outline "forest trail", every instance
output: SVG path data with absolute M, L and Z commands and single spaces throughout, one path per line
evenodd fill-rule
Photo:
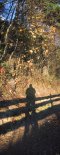
M 25 96 L 18 98 L 12 98 L 14 99 L 0 101 L 0 154 L 2 155 L 6 153 L 6 155 L 16 154 L 16 155 L 20 153 L 21 151 L 21 155 L 29 154 L 33 154 L 32 153 L 37 155 L 37 153 L 45 155 L 45 154 L 48 155 L 48 152 L 50 155 L 52 154 L 57 155 L 55 154 L 60 153 L 60 146 L 59 142 L 60 128 L 60 94 L 56 93 L 48 94 L 50 95 L 45 95 L 41 96 L 41 94 L 37 93 L 38 95 L 35 99 L 35 105 L 30 108 L 29 115 L 27 119 L 26 117 L 27 109 L 28 109 L 26 105 L 26 96 L 24 97 Z M 34 112 L 34 114 L 32 114 L 33 109 L 35 109 Z M 51 141 L 52 142 L 52 146 L 51 143 Z M 35 90 L 37 91 L 36 88 Z M 53 140 L 53 143 L 52 141 Z

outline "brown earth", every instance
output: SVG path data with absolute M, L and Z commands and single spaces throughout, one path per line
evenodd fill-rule
M 0 99 L 0 154 L 3 155 L 46 155 L 60 155 L 60 96 L 59 91 L 60 93 L 59 83 L 56 83 L 56 81 L 54 86 L 54 82 L 53 82 L 49 84 L 45 82 L 46 83 L 41 83 L 41 82 L 37 80 L 37 84 L 36 81 L 31 79 L 27 80 L 25 78 L 25 83 L 24 83 L 24 79 L 19 86 L 18 88 L 18 86 L 13 94 L 9 96 L 9 93 L 6 94 L 8 95 Z M 32 83 L 32 85 L 35 89 L 36 90 L 35 103 L 33 107 L 33 104 L 30 110 L 29 109 L 29 114 L 27 118 L 26 116 L 28 108 L 26 102 L 27 104 L 26 96 L 25 92 L 30 83 Z M 13 90 L 14 89 L 10 87 L 12 86 L 8 84 L 9 87 L 7 88 L 6 86 L 6 91 L 11 89 L 11 93 Z M 33 110 L 34 108 L 34 112 L 33 114 Z

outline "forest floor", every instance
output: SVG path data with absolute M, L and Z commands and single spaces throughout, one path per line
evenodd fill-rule
M 54 82 L 53 80 L 49 82 L 45 80 L 41 80 L 41 77 L 38 76 L 37 80 L 35 75 L 34 74 L 34 78 L 30 76 L 21 77 L 21 80 L 20 77 L 16 86 L 16 90 L 13 84 L 12 80 L 6 83 L 5 82 L 4 89 L 5 94 L 2 94 L 1 92 L 0 101 L 0 154 L 3 155 L 21 155 L 60 155 L 60 96 L 59 91 L 60 93 L 60 88 L 59 86 L 60 82 L 56 80 Z M 35 95 L 35 104 L 31 106 L 29 112 L 28 117 L 26 117 L 27 111 L 28 109 L 26 97 L 26 91 L 30 84 L 32 84 L 32 86 L 35 90 L 36 94 Z M 2 89 L 3 91 L 3 86 Z

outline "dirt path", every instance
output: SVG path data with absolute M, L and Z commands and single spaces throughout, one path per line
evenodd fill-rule
M 34 108 L 35 109 L 33 114 L 33 108 L 30 110 L 29 115 L 30 116 L 26 117 L 27 110 L 26 103 L 26 98 L 17 98 L 9 100 L 1 101 L 0 102 L 0 154 L 3 155 L 21 155 L 43 155 L 55 155 L 60 154 L 60 94 L 56 94 L 52 95 L 48 95 L 37 97 L 36 96 Z

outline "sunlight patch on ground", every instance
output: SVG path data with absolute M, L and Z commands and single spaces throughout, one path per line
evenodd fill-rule
M 43 111 L 51 107 L 51 104 L 50 104 L 43 106 L 36 109 L 36 113 L 42 112 Z

